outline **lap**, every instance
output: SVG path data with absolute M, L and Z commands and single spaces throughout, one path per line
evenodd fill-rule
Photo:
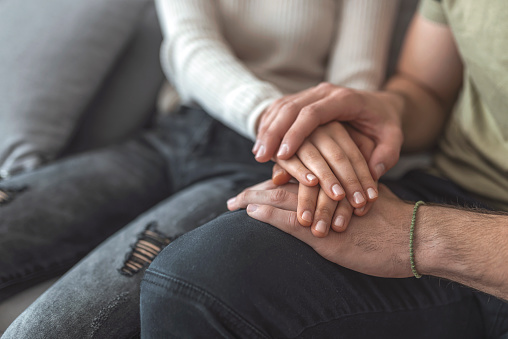
M 333 337 L 360 338 L 370 336 L 393 338 L 399 337 L 476 338 L 481 336 L 483 328 L 475 294 L 468 289 L 430 277 L 422 279 L 386 279 L 367 276 L 345 269 L 323 259 L 305 244 L 270 226 L 248 218 L 243 211 L 224 215 L 203 227 L 182 237 L 164 250 L 148 269 L 142 286 L 142 322 L 143 332 L 168 330 L 164 335 L 185 336 L 186 331 L 203 331 L 195 334 L 203 334 L 213 328 L 217 334 L 234 333 L 241 337 Z M 200 324 L 194 318 L 213 319 L 213 326 L 203 325 L 203 330 L 192 324 Z M 150 321 L 156 317 L 157 327 Z M 188 314 L 193 314 L 190 322 Z
M 508 330 L 505 319 L 508 315 L 508 307 L 506 303 L 451 282 L 432 277 L 399 279 L 386 279 L 368 276 L 343 268 L 325 260 L 304 243 L 268 225 L 249 218 L 244 211 L 225 214 L 204 226 L 182 237 L 162 251 L 146 272 L 141 291 L 141 308 L 142 332 L 146 337 L 200 335 L 232 337 L 328 337 L 363 338 L 369 336 L 392 338 L 475 338 L 489 336 L 495 337 Z M 447 202 L 451 201 L 466 206 L 483 206 L 451 183 L 422 173 L 413 173 L 400 181 L 387 184 L 406 199 Z
M 139 285 L 145 269 L 161 248 L 181 235 L 203 224 L 225 211 L 225 200 L 238 192 L 241 187 L 233 182 L 227 176 L 204 181 L 185 189 L 165 200 L 141 215 L 102 244 L 81 261 L 52 286 L 45 294 L 38 299 L 12 324 L 4 335 L 5 338 L 32 338 L 81 337 L 126 338 L 136 336 L 139 332 Z
M 123 144 L 71 157 L 51 164 L 32 172 L 16 176 L 10 179 L 0 182 L 0 190 L 7 193 L 8 200 L 0 206 L 0 287 L 0 300 L 33 283 L 61 273 L 103 240 L 141 213 L 168 195 L 163 159 L 144 141 L 137 139 Z

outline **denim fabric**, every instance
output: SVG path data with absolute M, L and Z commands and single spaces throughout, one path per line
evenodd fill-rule
M 142 338 L 391 338 L 496 338 L 508 330 L 508 304 L 455 283 L 432 277 L 397 279 L 387 279 L 368 276 L 343 268 L 322 258 L 308 245 L 271 226 L 249 218 L 243 210 L 226 214 L 199 228 L 186 234 L 165 248 L 148 268 L 141 285 L 141 316 Z M 444 199 L 466 205 L 477 204 L 456 186 L 444 180 L 414 172 L 400 181 L 388 183 L 399 195 L 415 198 L 425 196 L 428 202 L 442 199 L 442 192 L 453 192 Z
M 125 274 L 124 270 L 147 230 L 170 242 L 182 234 L 207 222 L 226 210 L 226 200 L 243 188 L 270 176 L 271 165 L 256 163 L 250 151 L 252 143 L 211 118 L 204 111 L 184 108 L 181 111 L 158 122 L 157 129 L 146 133 L 141 137 L 121 145 L 71 158 L 30 174 L 14 178 L 2 185 L 27 185 L 26 191 L 18 193 L 12 200 L 0 207 L 0 215 L 7 217 L 9 221 L 0 220 L 0 230 L 6 227 L 7 246 L 1 246 L 0 271 L 6 285 L 17 287 L 20 281 L 32 281 L 47 278 L 55 273 L 49 268 L 70 258 L 58 267 L 62 270 L 67 268 L 113 232 L 120 230 L 98 247 L 66 274 L 22 314 L 7 330 L 2 338 L 129 338 L 139 336 L 139 286 L 143 273 L 151 258 L 144 261 L 142 267 L 132 274 Z M 20 247 L 13 237 L 12 229 L 19 229 L 16 236 L 26 242 L 26 246 Z M 16 256 L 4 257 L 13 251 L 25 257 L 25 261 L 12 262 Z M 34 226 L 45 238 L 42 246 L 38 237 L 32 238 Z M 22 207 L 26 211 L 22 218 L 11 213 L 18 213 Z M 40 255 L 41 247 L 45 247 L 44 255 Z M 90 167 L 103 169 L 91 171 Z

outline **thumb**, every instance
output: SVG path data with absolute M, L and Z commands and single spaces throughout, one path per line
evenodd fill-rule
M 272 180 L 275 185 L 283 185 L 289 182 L 290 179 L 292 178 L 290 174 L 284 169 L 279 165 L 277 163 L 273 165 L 272 174 Z
M 372 175 L 373 179 L 377 181 L 382 176 L 399 161 L 400 153 L 400 145 L 388 143 L 381 143 L 383 144 L 378 144 L 372 153 L 372 155 L 369 161 L 369 168 Z

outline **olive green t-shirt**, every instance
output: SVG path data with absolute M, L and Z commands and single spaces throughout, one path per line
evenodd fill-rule
M 420 4 L 420 13 L 429 20 L 448 25 L 452 31 L 460 54 L 464 64 L 463 87 L 434 159 L 435 166 L 439 172 L 467 190 L 476 194 L 498 208 L 508 210 L 508 0 L 502 0 L 423 0 Z

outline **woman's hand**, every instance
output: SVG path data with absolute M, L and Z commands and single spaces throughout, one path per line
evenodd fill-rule
M 344 126 L 337 122 L 331 122 L 326 125 L 318 127 L 304 143 L 295 156 L 288 160 L 277 160 L 273 173 L 273 182 L 280 185 L 287 183 L 292 176 L 305 186 L 300 186 L 298 192 L 298 205 L 297 214 L 299 222 L 305 226 L 310 226 L 314 220 L 330 220 L 336 205 L 333 201 L 341 201 L 346 195 L 348 204 L 344 202 L 340 204 L 342 213 L 333 218 L 333 223 L 338 229 L 346 227 L 353 208 L 356 215 L 362 215 L 366 213 L 369 207 L 366 203 L 375 201 L 377 197 L 377 186 L 370 173 L 365 159 L 369 159 L 374 147 L 373 141 L 349 126 Z M 311 186 L 305 182 L 311 171 L 316 174 L 319 179 L 320 186 Z M 319 229 L 324 229 L 321 222 Z M 351 210 L 347 216 L 347 210 Z
M 316 237 L 325 237 L 329 234 L 330 227 L 336 232 L 341 232 L 345 231 L 354 212 L 358 216 L 366 214 L 372 205 L 370 202 L 364 208 L 355 210 L 346 199 L 339 201 L 332 200 L 317 186 L 311 188 L 314 192 L 305 192 L 312 200 L 315 207 L 315 216 L 313 221 L 309 222 L 301 219 L 301 213 L 296 213 L 297 218 L 296 222 L 302 226 L 310 227 L 312 234 Z M 309 187 L 301 184 L 289 183 L 281 185 L 276 185 L 270 180 L 261 183 L 246 189 L 235 197 L 228 200 L 228 209 L 232 211 L 242 208 L 246 208 L 250 204 L 266 204 L 291 211 L 301 210 L 301 199 L 302 189 L 309 189 Z
M 270 160 L 277 154 L 277 158 L 281 160 L 288 160 L 298 151 L 305 140 L 317 127 L 332 121 L 347 121 L 358 130 L 373 140 L 376 145 L 368 164 L 375 180 L 379 179 L 389 168 L 393 167 L 398 160 L 403 138 L 401 123 L 402 99 L 398 94 L 385 92 L 362 92 L 325 83 L 307 90 L 278 100 L 263 114 L 259 124 L 257 140 L 253 149 L 257 160 L 262 162 Z

